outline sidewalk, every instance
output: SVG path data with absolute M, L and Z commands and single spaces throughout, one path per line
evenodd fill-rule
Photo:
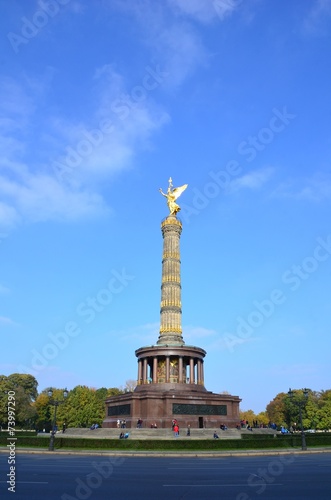
M 53 451 L 49 451 L 44 449 L 32 448 L 18 448 L 15 449 L 17 454 L 39 454 L 52 455 L 56 454 L 61 455 L 68 455 L 87 456 L 91 455 L 106 456 L 137 457 L 184 457 L 214 458 L 219 457 L 244 456 L 259 456 L 282 455 L 296 454 L 301 455 L 325 453 L 331 453 L 331 447 L 319 448 L 311 448 L 304 451 L 299 448 L 293 448 L 260 450 L 233 450 L 216 452 L 214 451 L 189 451 L 185 452 L 181 451 L 176 452 L 172 451 L 125 451 L 121 450 L 117 451 L 113 450 L 87 450 L 61 449 Z M 8 454 L 8 450 L 4 447 L 0 447 L 0 453 Z

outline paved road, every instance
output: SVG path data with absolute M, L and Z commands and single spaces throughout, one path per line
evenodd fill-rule
M 253 499 L 280 500 L 329 500 L 331 496 L 331 453 L 272 456 L 205 458 L 161 458 L 143 457 L 117 458 L 106 456 L 73 456 L 34 454 L 16 455 L 16 494 L 7 491 L 6 474 L 10 471 L 6 455 L 0 454 L 0 498 L 11 498 L 15 500 L 40 500 L 51 499 L 72 500 L 76 499 L 85 500 L 89 499 L 136 500 L 144 499 L 161 500 L 208 500 L 221 498 L 223 500 L 248 500 Z

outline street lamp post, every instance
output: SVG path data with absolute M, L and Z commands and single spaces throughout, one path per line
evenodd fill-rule
M 48 395 L 50 399 L 49 404 L 50 404 L 55 407 L 54 408 L 54 414 L 51 433 L 50 437 L 49 450 L 50 451 L 54 451 L 54 447 L 56 428 L 56 419 L 57 409 L 59 405 L 64 403 L 68 395 L 68 392 L 66 388 L 65 388 L 63 392 L 63 400 L 58 400 L 52 399 L 53 394 L 53 390 L 51 388 L 48 392 Z
M 301 430 L 301 444 L 302 450 L 307 450 L 306 439 L 304 430 L 303 426 L 302 415 L 302 407 L 306 404 L 306 400 L 308 395 L 308 389 L 303 389 L 303 393 L 305 398 L 306 399 L 298 401 L 294 401 L 293 398 L 294 393 L 290 388 L 288 392 L 288 394 L 292 402 L 293 403 L 298 406 L 299 410 L 299 414 Z

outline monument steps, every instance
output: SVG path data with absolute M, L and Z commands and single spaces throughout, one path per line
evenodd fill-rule
M 143 428 L 139 429 L 135 428 L 127 428 L 123 429 L 113 428 L 100 428 L 93 430 L 86 428 L 68 428 L 65 433 L 58 432 L 58 437 L 68 438 L 72 437 L 83 438 L 118 439 L 121 432 L 125 433 L 129 433 L 129 438 L 139 440 L 156 439 L 154 440 L 181 439 L 213 439 L 215 429 L 220 439 L 240 439 L 242 434 L 250 434 L 253 432 L 245 429 L 238 430 L 233 428 L 223 431 L 217 428 L 199 429 L 195 428 L 191 429 L 191 435 L 187 437 L 186 433 L 187 429 L 183 427 L 180 430 L 179 437 L 175 439 L 174 432 L 170 429 L 159 428 L 161 429 Z M 253 434 L 275 434 L 275 431 L 271 429 L 254 429 Z

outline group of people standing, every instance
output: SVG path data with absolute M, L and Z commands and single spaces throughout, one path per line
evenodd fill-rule
M 126 428 L 126 420 L 119 420 L 118 418 L 117 423 L 117 428 Z
M 177 437 L 179 436 L 179 425 L 177 419 L 173 419 L 172 422 L 172 429 L 176 438 Z M 191 428 L 190 424 L 188 424 L 187 429 L 186 435 L 189 436 L 191 435 Z

